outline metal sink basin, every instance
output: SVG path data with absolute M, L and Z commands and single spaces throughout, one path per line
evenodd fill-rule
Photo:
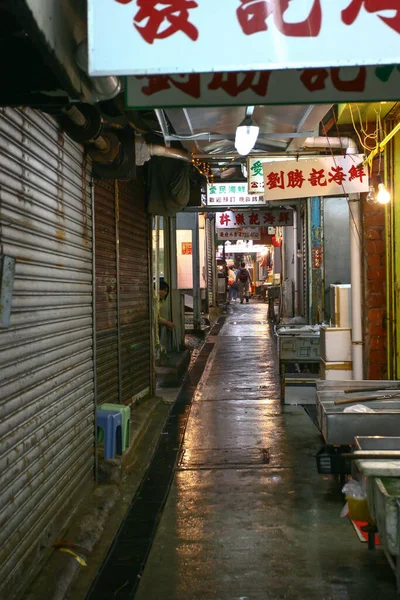
M 356 450 L 361 450 L 374 452 L 385 451 L 399 451 L 399 458 L 400 456 L 400 437 L 374 436 L 355 436 L 355 442 Z
M 400 385 L 400 381 L 394 380 L 365 380 L 361 381 L 357 380 L 347 380 L 343 381 L 327 380 L 319 380 L 316 384 L 317 391 L 325 392 L 334 391 L 343 391 L 348 389 L 352 389 L 356 390 L 364 388 L 377 388 L 386 389 Z
M 331 402 L 321 402 L 321 419 L 322 423 L 321 430 L 327 444 L 330 445 L 354 445 L 354 438 L 357 436 L 396 436 L 400 430 L 400 400 L 378 401 L 363 402 L 363 405 L 373 409 L 375 413 L 353 413 L 349 412 L 345 413 L 344 409 L 351 405 L 342 405 L 338 406 Z
M 368 484 L 367 488 L 368 496 L 368 504 L 371 515 L 375 520 L 377 524 L 380 538 L 385 550 L 392 555 L 396 556 L 400 556 L 400 545 L 399 541 L 400 519 L 399 511 L 400 495 L 400 478 L 383 477 L 381 478 L 368 478 Z
M 336 406 L 333 401 L 344 399 L 351 399 L 356 397 L 364 400 L 371 396 L 381 395 L 383 396 L 389 393 L 384 391 L 380 392 L 362 392 L 355 394 L 345 394 L 343 390 L 318 391 L 316 395 L 316 400 L 317 416 L 320 428 L 322 431 L 322 422 L 323 416 L 322 405 L 325 404 Z M 395 401 L 400 402 L 400 396 L 391 400 L 387 400 L 387 402 L 393 402 Z M 339 405 L 338 408 L 350 406 L 351 404 L 346 405 Z M 371 402 L 371 406 L 373 409 L 373 404 L 377 401 Z
M 400 477 L 400 437 L 395 437 L 367 436 L 369 437 L 356 436 L 355 441 L 356 450 L 355 455 L 359 451 L 367 451 L 371 454 L 371 458 L 356 460 L 356 466 L 362 474 L 368 477 Z M 390 451 L 394 455 L 398 454 L 398 459 L 394 457 L 388 458 L 382 458 L 382 452 Z M 377 455 L 374 460 L 373 455 Z

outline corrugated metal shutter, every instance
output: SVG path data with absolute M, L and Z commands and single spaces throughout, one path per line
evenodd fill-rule
M 215 280 L 214 273 L 216 257 L 215 241 L 214 228 L 214 223 L 207 218 L 205 219 L 206 229 L 206 250 L 207 272 L 207 288 L 208 306 L 211 307 L 215 305 Z
M 138 396 L 144 395 L 150 391 L 151 366 L 150 355 L 151 332 L 149 290 L 149 221 L 144 204 L 144 186 L 139 177 L 136 181 L 121 181 L 117 182 L 99 181 L 95 183 L 96 262 L 97 397 L 99 402 L 119 402 L 127 404 Z
M 119 403 L 119 374 L 118 351 L 117 280 L 116 225 L 115 200 L 115 181 L 96 181 L 94 189 L 95 215 L 95 245 L 96 267 L 96 340 L 97 358 L 96 362 L 97 380 L 97 403 L 108 402 Z
M 92 479 L 94 431 L 94 383 L 92 343 L 92 263 L 90 171 L 81 148 L 63 135 L 52 118 L 37 111 L 6 108 L 0 110 L 0 230 L 3 252 L 17 258 L 10 328 L 0 331 L 0 596 L 13 598 L 29 574 L 29 564 L 40 560 L 44 548 L 51 544 L 82 486 Z

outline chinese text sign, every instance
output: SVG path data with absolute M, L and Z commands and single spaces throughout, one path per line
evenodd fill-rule
M 358 193 L 368 191 L 368 175 L 366 167 L 362 166 L 363 155 L 348 155 L 346 156 L 323 157 L 299 161 L 300 162 L 287 161 L 268 163 L 263 163 L 264 183 L 264 193 L 267 201 L 289 199 L 305 197 L 329 196 Z
M 237 183 L 233 182 L 221 183 L 209 184 L 207 187 L 207 206 L 215 206 L 217 205 L 232 206 L 265 205 L 265 200 L 263 195 L 249 194 L 248 187 L 246 182 L 241 182 Z
M 286 104 L 289 98 L 292 103 L 306 104 L 329 103 L 342 103 L 363 101 L 399 100 L 400 66 L 392 65 L 382 65 L 374 67 L 363 66 L 282 70 L 274 71 L 250 71 L 200 74 L 196 73 L 185 74 L 134 76 L 127 78 L 126 102 L 128 108 L 140 108 L 152 106 L 165 108 L 171 107 Z
M 231 229 L 251 227 L 292 226 L 293 224 L 293 210 L 279 209 L 274 209 L 268 210 L 264 209 L 255 211 L 237 212 L 228 211 L 216 213 L 216 229 Z
M 267 70 L 285 68 L 306 68 L 376 64 L 378 56 L 380 64 L 397 64 L 399 60 L 400 8 L 394 0 L 248 0 L 171 0 L 161 2 L 157 0 L 88 0 L 89 70 L 91 76 L 110 75 L 132 75 Z M 232 51 L 232 40 L 236 48 L 240 47 L 240 55 Z
M 241 239 L 257 241 L 261 241 L 261 227 L 245 227 L 240 229 L 236 228 L 226 228 L 217 230 L 219 239 L 224 240 Z

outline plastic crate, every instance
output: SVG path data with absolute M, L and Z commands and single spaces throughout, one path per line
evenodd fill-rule
M 316 454 L 317 467 L 318 473 L 323 474 L 341 475 L 342 473 L 347 474 L 351 474 L 351 461 L 347 459 L 344 462 L 341 458 L 341 454 L 347 452 L 351 452 L 351 447 L 342 447 L 338 448 L 324 447 Z

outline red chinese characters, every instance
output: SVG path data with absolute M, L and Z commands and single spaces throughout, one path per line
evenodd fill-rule
M 324 169 L 316 170 L 318 169 L 313 168 L 308 179 L 308 180 L 313 187 L 320 186 L 325 187 L 323 186 L 327 186 L 327 181 L 325 176 Z
M 290 0 L 240 0 L 240 5 L 237 11 L 237 15 L 239 23 L 243 31 L 247 35 L 251 35 L 268 29 L 267 20 L 272 14 L 275 25 L 282 34 L 293 37 L 314 37 L 318 36 L 321 28 L 322 18 L 321 0 L 315 0 L 308 18 L 303 21 L 295 23 L 284 20 L 284 14 L 288 8 Z
M 260 225 L 260 223 L 259 214 L 255 213 L 251 213 L 249 217 L 249 224 L 252 225 Z
M 265 213 L 263 217 L 264 221 L 264 224 L 274 225 L 275 223 L 275 216 L 270 212 L 266 214 Z
M 304 86 L 311 92 L 324 90 L 326 87 L 326 81 L 330 79 L 335 89 L 344 92 L 360 92 L 364 91 L 367 77 L 367 71 L 365 67 L 360 67 L 356 76 L 352 79 L 341 79 L 341 68 L 336 67 L 329 70 L 324 68 L 306 69 L 302 72 L 300 79 Z
M 285 189 L 284 174 L 283 170 L 279 173 L 275 172 L 268 173 L 266 180 L 266 185 L 270 190 L 278 188 L 283 189 Z
M 342 185 L 344 181 L 345 181 L 347 176 L 344 172 L 343 167 L 339 166 L 335 166 L 333 167 L 332 167 L 328 175 L 329 179 L 328 180 L 329 184 L 333 182 L 339 185 Z
M 281 212 L 279 216 L 279 222 L 281 225 L 284 224 L 288 224 L 290 221 L 290 216 L 288 212 Z
M 215 73 L 207 88 L 212 91 L 223 89 L 230 97 L 236 97 L 240 94 L 249 90 L 254 92 L 261 97 L 265 97 L 267 95 L 269 80 L 271 75 L 271 71 L 251 71 L 247 72 Z
M 400 33 L 400 8 L 398 0 L 351 0 L 351 1 L 348 7 L 342 11 L 342 21 L 347 25 L 352 25 L 358 17 L 361 10 L 363 8 L 369 13 L 375 13 L 383 11 L 388 11 L 390 10 L 395 11 L 395 15 L 391 16 L 384 16 L 378 15 L 379 18 L 386 24 L 398 33 Z
M 349 173 L 349 181 L 352 181 L 358 179 L 362 182 L 364 177 L 366 177 L 366 175 L 365 171 L 363 167 L 357 167 L 354 165 L 350 168 Z
M 235 216 L 235 224 L 236 226 L 245 225 L 245 221 L 244 214 L 242 213 L 237 213 Z
M 304 176 L 303 175 L 303 171 L 298 169 L 294 169 L 296 170 L 290 171 L 288 173 L 288 180 L 287 187 L 290 188 L 297 188 L 295 187 L 301 188 L 305 180 Z
M 134 26 L 147 43 L 152 44 L 158 39 L 165 39 L 179 32 L 186 34 L 193 41 L 197 41 L 199 34 L 198 30 L 189 20 L 189 11 L 199 6 L 194 0 L 172 0 L 168 1 L 156 0 L 137 0 L 138 11 L 134 18 Z
M 220 214 L 220 225 L 223 225 L 228 226 L 231 220 L 229 214 L 225 213 L 224 212 L 221 216 Z
M 157 93 L 169 90 L 174 87 L 188 95 L 198 99 L 201 95 L 201 83 L 200 74 L 189 74 L 185 75 L 176 75 L 172 76 L 168 75 L 156 76 L 135 76 L 139 80 L 143 79 L 147 80 L 147 84 L 144 84 L 141 91 L 147 96 L 150 96 Z

